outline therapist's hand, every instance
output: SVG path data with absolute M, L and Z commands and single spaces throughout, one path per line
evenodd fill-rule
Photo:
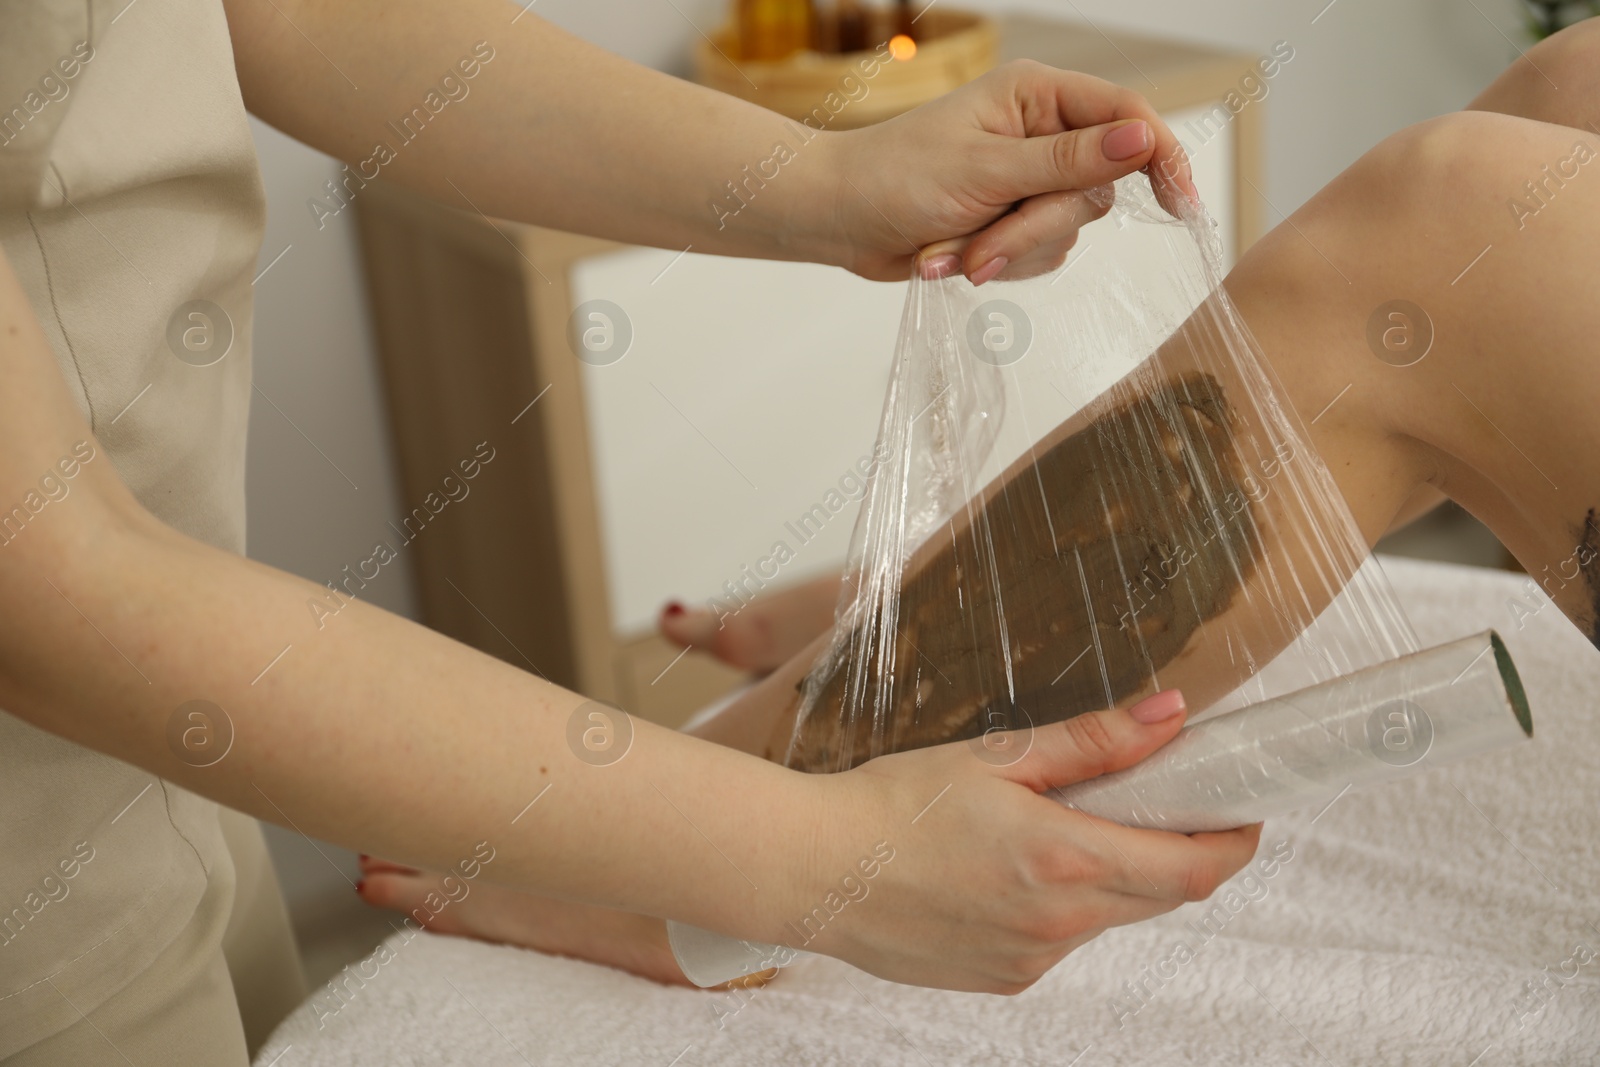
M 794 924 L 810 917 L 814 939 L 802 947 L 841 958 L 880 977 L 913 984 L 1005 994 L 1025 990 L 1068 953 L 1109 927 L 1139 921 L 1207 897 L 1255 854 L 1260 825 L 1227 832 L 1187 835 L 1122 827 L 1069 809 L 1039 794 L 1050 788 L 1131 766 L 1174 737 L 1185 719 L 1180 696 L 1169 690 L 1127 710 L 1092 713 L 1036 729 L 1022 758 L 1003 767 L 1004 745 L 979 751 L 980 742 L 953 744 L 881 757 L 845 773 L 812 779 L 826 796 L 828 839 L 817 844 L 808 898 L 789 899 Z M 1027 737 L 997 735 L 1025 747 Z M 863 868 L 863 856 L 880 861 Z
M 870 279 L 892 280 L 908 278 L 919 249 L 926 254 L 918 269 L 936 276 L 960 271 L 979 284 L 995 277 L 1026 277 L 1059 267 L 1075 241 L 1079 227 L 1103 215 L 1109 206 L 1106 189 L 1098 196 L 1086 192 L 1140 169 L 1147 171 L 1162 203 L 1175 213 L 1181 199 L 1195 195 L 1188 162 L 1175 137 L 1140 94 L 1093 77 L 1018 60 L 1002 66 L 962 88 L 892 120 L 829 138 L 831 195 L 818 209 L 832 214 L 817 225 L 834 229 L 841 264 Z

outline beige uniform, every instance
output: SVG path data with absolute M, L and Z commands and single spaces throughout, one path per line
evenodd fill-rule
M 250 394 L 251 285 L 265 209 L 221 0 L 19 0 L 0 4 L 0 240 L 49 339 L 63 375 L 95 434 L 99 452 L 152 513 L 188 535 L 233 552 L 244 550 L 244 453 Z M 234 990 L 238 986 L 252 1043 L 304 994 L 281 899 L 255 823 L 138 769 L 55 737 L 0 711 L 0 1060 L 5 1064 L 244 1063 L 247 1043 Z

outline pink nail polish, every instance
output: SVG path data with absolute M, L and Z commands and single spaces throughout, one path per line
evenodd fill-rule
M 926 280 L 931 280 L 945 277 L 956 272 L 960 266 L 960 257 L 951 253 L 942 253 L 920 261 L 920 276 Z
M 1003 271 L 1009 262 L 1008 258 L 1003 256 L 997 256 L 972 273 L 970 280 L 974 286 L 981 286 Z
M 1148 125 L 1141 120 L 1121 126 L 1107 133 L 1102 140 L 1102 153 L 1106 159 L 1113 161 L 1121 161 L 1137 156 L 1151 147 L 1150 131 Z
M 1138 722 L 1146 724 L 1152 724 L 1164 721 L 1184 712 L 1187 704 L 1180 689 L 1169 689 L 1157 693 L 1140 701 L 1128 709 L 1128 714 Z

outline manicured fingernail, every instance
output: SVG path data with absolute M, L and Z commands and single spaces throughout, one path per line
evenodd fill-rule
M 364 885 L 364 879 L 358 879 L 354 886 L 355 891 L 359 894 L 362 892 Z
M 672 601 L 665 606 L 663 613 L 666 617 L 672 618 L 685 614 L 686 609 L 680 602 Z
M 926 280 L 936 279 L 948 276 L 958 270 L 960 265 L 960 257 L 952 253 L 942 253 L 920 261 L 920 276 Z
M 1008 264 L 1008 258 L 1003 256 L 997 256 L 972 273 L 970 279 L 974 286 L 980 286 L 998 275 Z
M 1106 159 L 1113 161 L 1121 161 L 1137 156 L 1151 147 L 1150 129 L 1144 121 L 1136 121 L 1118 127 L 1105 135 L 1102 141 L 1102 152 Z
M 1186 710 L 1186 703 L 1180 689 L 1169 689 L 1157 693 L 1137 703 L 1128 709 L 1128 714 L 1137 721 L 1146 724 L 1152 724 L 1164 721 Z

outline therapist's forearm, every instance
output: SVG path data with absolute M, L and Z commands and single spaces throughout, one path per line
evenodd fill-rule
M 350 193 L 358 199 L 361 173 L 394 180 L 465 210 L 632 242 L 726 254 L 840 262 L 845 253 L 818 238 L 833 195 L 823 132 L 782 165 L 782 180 L 751 183 L 742 208 L 725 183 L 742 181 L 782 143 L 797 145 L 796 126 L 770 111 L 637 65 L 599 49 L 502 0 L 341 0 L 227 0 L 242 90 L 249 109 L 281 130 L 350 164 Z M 444 74 L 452 75 L 458 98 L 450 101 L 440 87 Z M 415 108 L 423 111 L 414 136 L 402 124 Z M 423 103 L 430 93 L 444 105 L 431 115 Z M 473 53 L 480 41 L 494 58 L 481 63 Z M 469 80 L 457 65 L 465 59 L 478 72 Z M 720 218 L 717 205 L 738 210 L 735 218 Z
M 543 893 L 752 932 L 763 929 L 756 905 L 771 907 L 801 853 L 810 781 L 790 771 L 635 720 L 632 750 L 610 767 L 585 764 L 568 745 L 568 720 L 583 698 L 357 600 L 318 626 L 307 606 L 326 589 L 194 541 L 134 512 L 113 515 L 86 490 L 67 497 L 0 552 L 0 601 L 9 606 L 0 628 L 0 706 L 36 725 L 130 762 L 238 809 L 318 837 L 440 869 L 460 863 L 484 840 L 496 850 L 484 877 Z M 180 759 L 167 730 L 175 709 L 197 699 L 223 708 L 235 731 L 232 749 L 215 765 L 197 768 Z

